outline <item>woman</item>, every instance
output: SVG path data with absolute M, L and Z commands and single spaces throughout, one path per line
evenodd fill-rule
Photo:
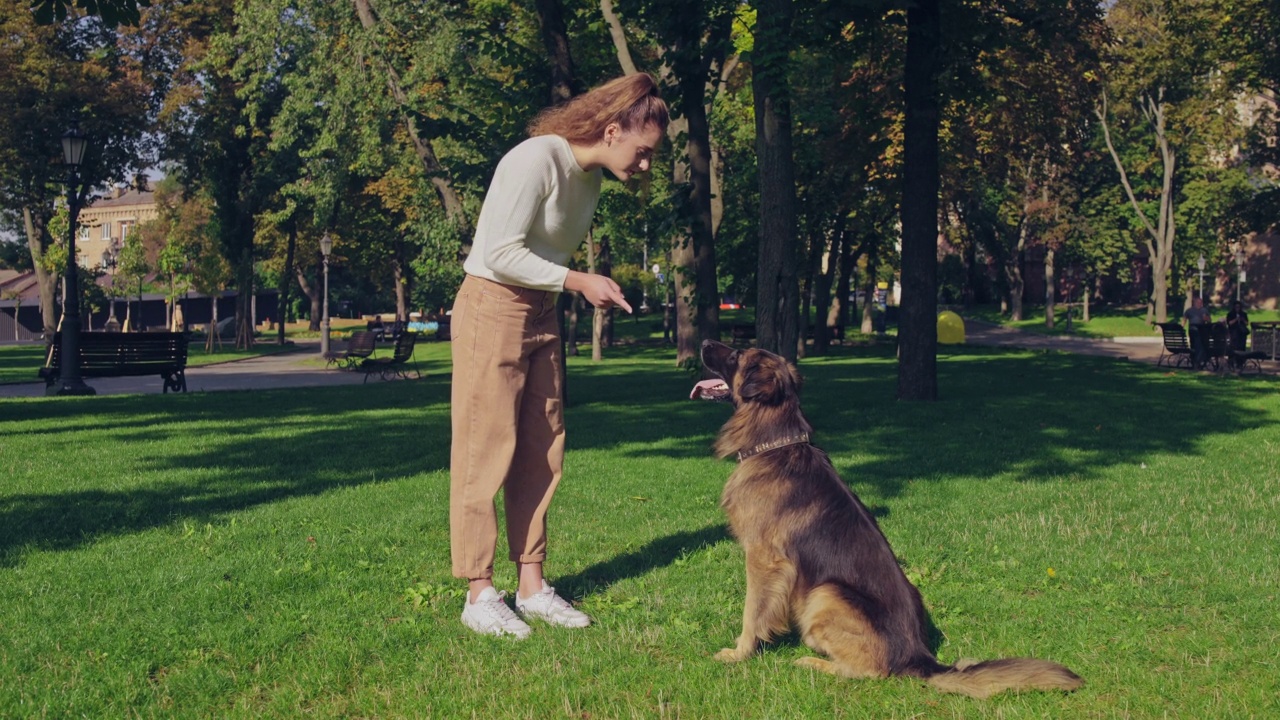
M 531 628 L 509 608 L 492 580 L 497 530 L 495 495 L 503 487 L 510 560 L 516 563 L 518 579 L 516 606 L 521 615 L 564 627 L 586 627 L 591 620 L 555 593 L 542 576 L 546 550 L 546 512 L 561 475 L 564 441 L 560 378 L 561 350 L 555 300 L 562 290 L 577 291 L 595 307 L 631 309 L 617 284 L 608 277 L 568 270 L 567 263 L 590 229 L 605 168 L 622 181 L 647 170 L 669 122 L 668 111 L 651 76 L 640 74 L 619 78 L 538 115 L 529 126 L 530 138 L 511 150 L 499 163 L 484 202 L 452 317 L 451 555 L 453 575 L 470 583 L 461 621 L 479 633 L 527 637 Z

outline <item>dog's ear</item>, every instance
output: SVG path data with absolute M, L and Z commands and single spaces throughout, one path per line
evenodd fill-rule
M 780 403 L 787 397 L 788 393 L 793 394 L 798 390 L 798 374 L 784 358 L 753 352 L 740 363 L 737 395 L 745 401 L 766 405 L 775 405 Z

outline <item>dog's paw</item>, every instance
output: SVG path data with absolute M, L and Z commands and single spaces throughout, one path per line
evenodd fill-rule
M 830 661 L 816 657 L 802 657 L 794 661 L 795 665 L 802 668 L 834 674 L 833 665 Z
M 744 660 L 751 655 L 751 652 L 744 652 L 740 651 L 736 648 L 726 648 L 715 654 L 714 658 L 719 661 L 728 663 L 737 662 Z

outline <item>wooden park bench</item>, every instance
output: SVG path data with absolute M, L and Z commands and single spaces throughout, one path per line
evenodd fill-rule
M 325 358 L 327 365 L 337 365 L 343 369 L 353 369 L 362 361 L 370 357 L 376 347 L 377 337 L 375 333 L 367 331 L 355 331 L 351 335 L 344 350 L 339 353 L 331 353 Z
M 185 368 L 188 357 L 188 338 L 186 333 L 164 332 L 130 333 L 86 333 L 80 335 L 80 375 L 85 378 L 158 375 L 163 381 L 163 392 L 186 392 Z M 61 371 L 61 333 L 54 335 L 48 363 L 37 372 L 49 387 L 58 381 Z
M 1163 335 L 1163 345 L 1161 354 L 1157 361 L 1157 366 L 1164 365 L 1171 367 L 1179 367 L 1184 364 L 1190 366 L 1192 362 L 1192 349 L 1189 343 L 1185 330 L 1180 323 L 1174 322 L 1158 323 Z
M 359 363 L 358 369 L 365 373 L 364 383 L 373 374 L 378 374 L 384 381 L 392 376 L 407 378 L 410 364 L 419 379 L 421 375 L 413 358 L 417 334 L 407 330 L 400 333 L 396 340 L 394 350 L 391 356 L 368 358 Z

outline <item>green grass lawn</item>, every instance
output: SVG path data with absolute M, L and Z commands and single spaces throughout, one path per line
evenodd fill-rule
M 709 457 L 708 446 L 729 408 L 686 400 L 689 382 L 667 351 L 639 345 L 610 351 L 606 363 L 571 360 L 567 472 L 552 511 L 549 579 L 596 619 L 588 630 L 536 629 L 524 643 L 472 635 L 458 622 L 463 587 L 450 576 L 448 545 L 449 384 L 445 371 L 414 381 L 301 390 L 0 400 L 0 717 L 817 718 L 1265 718 L 1279 715 L 1276 612 L 1280 579 L 1280 381 L 1202 376 L 1095 358 L 962 347 L 939 357 L 940 402 L 897 403 L 892 347 L 862 347 L 804 361 L 806 407 L 819 444 L 877 517 L 943 636 L 936 651 L 943 660 L 1029 655 L 1065 663 L 1088 681 L 1079 693 L 1006 695 L 983 701 L 939 694 L 915 680 L 852 681 L 793 667 L 809 651 L 787 636 L 744 663 L 727 667 L 710 658 L 738 633 L 744 589 L 741 551 L 729 536 L 717 498 L 733 464 Z M 507 590 L 515 585 L 510 563 L 501 563 L 496 580 Z

